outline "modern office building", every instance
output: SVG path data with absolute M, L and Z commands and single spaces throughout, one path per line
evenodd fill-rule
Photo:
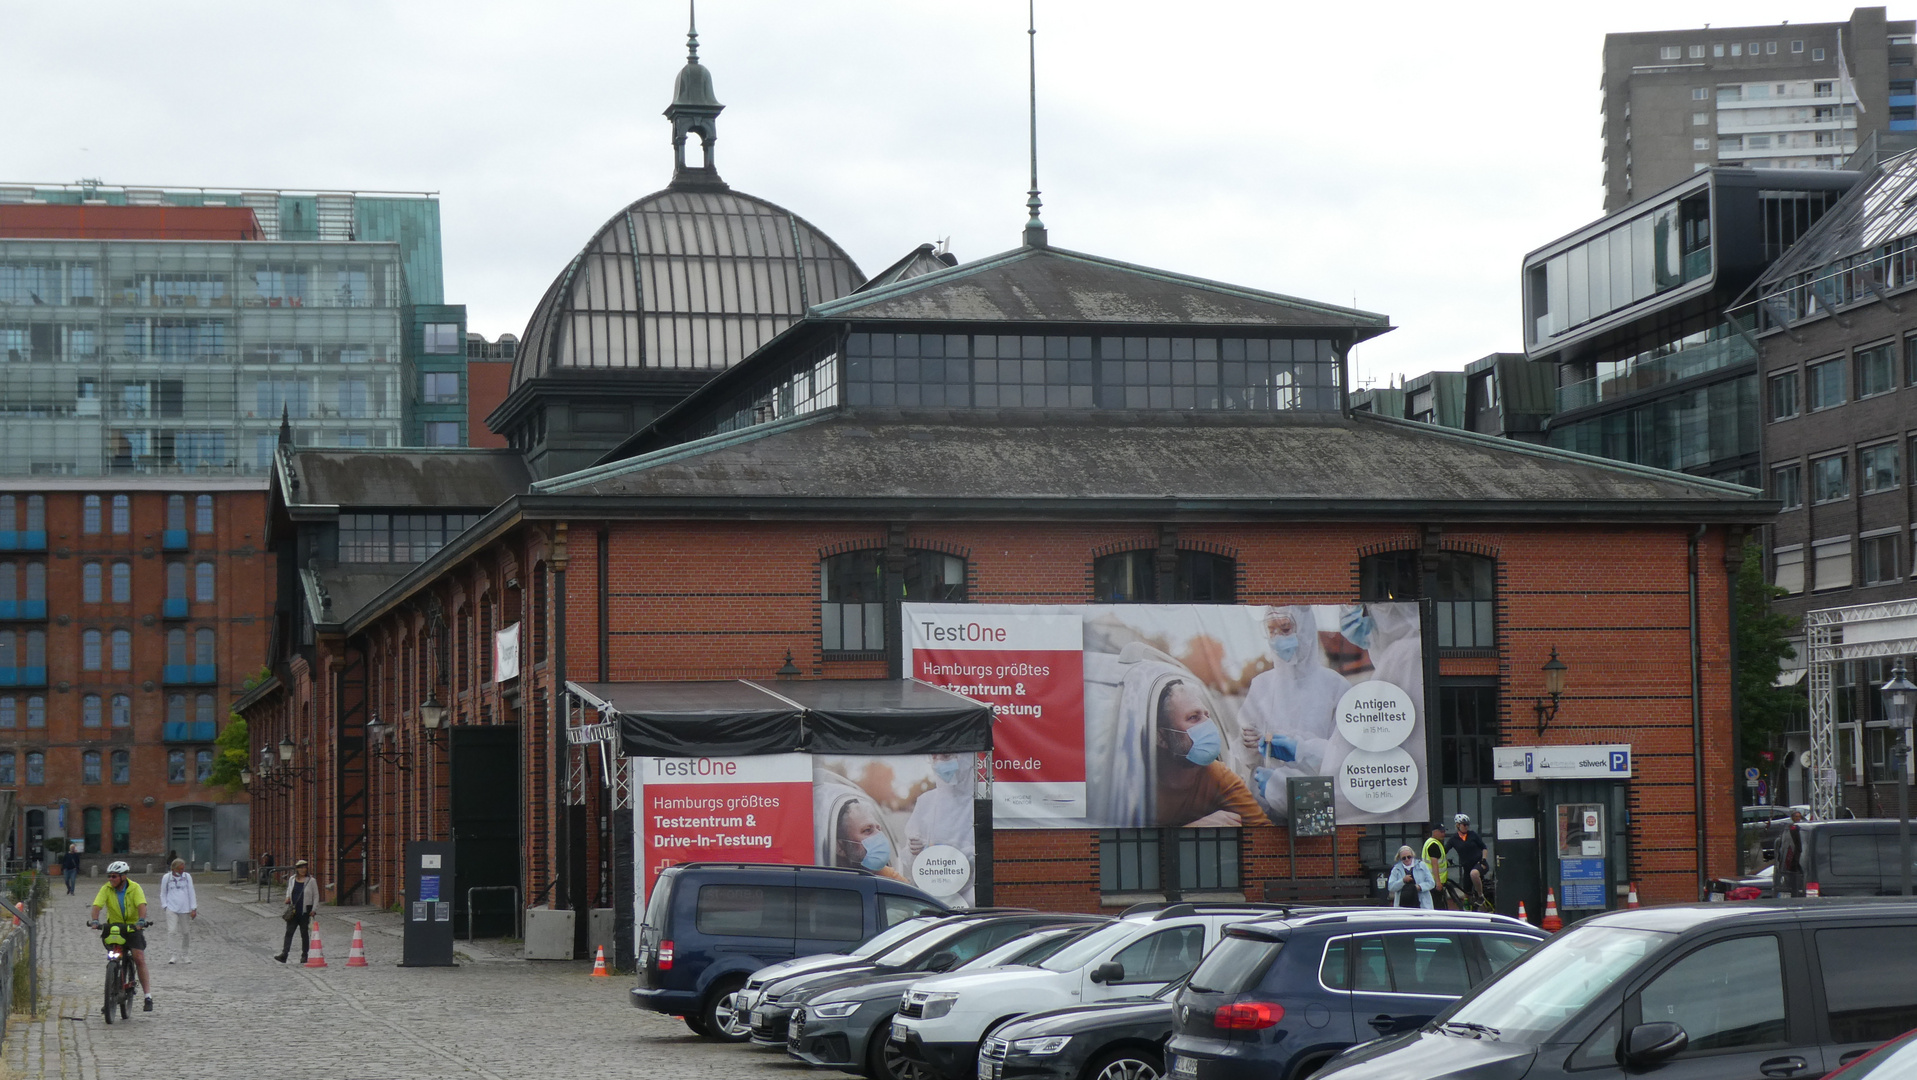
M 1604 208 L 1607 215 L 1663 191 L 1692 174 L 1715 165 L 1778 169 L 1838 169 L 1871 131 L 1917 131 L 1917 69 L 1913 68 L 1913 21 L 1888 21 L 1883 7 L 1856 8 L 1848 21 L 1607 34 L 1602 83 Z
M 1917 599 L 1917 521 L 1913 485 L 1917 478 L 1917 272 L 1917 153 L 1905 153 L 1872 170 L 1802 241 L 1763 275 L 1732 316 L 1752 326 L 1759 348 L 1764 401 L 1763 452 L 1769 492 L 1783 507 L 1767 533 L 1770 580 L 1785 592 L 1774 608 L 1799 620 L 1814 610 Z M 1858 814 L 1895 812 L 1889 747 L 1896 734 L 1884 721 L 1879 693 L 1895 657 L 1835 662 L 1831 682 L 1838 769 L 1846 800 Z M 1790 792 L 1801 793 L 1804 769 L 1792 760 L 1782 778 Z M 1800 643 L 1797 667 L 1801 673 L 1807 653 Z
M 1855 172 L 1710 167 L 1629 208 L 1615 212 L 1527 255 L 1522 263 L 1523 335 L 1528 359 L 1552 363 L 1558 368 L 1557 406 L 1545 429 L 1551 446 L 1761 487 L 1756 340 L 1725 316 L 1729 306 L 1857 181 Z
M 437 200 L 430 195 L 117 187 L 85 183 L 66 185 L 0 184 L 0 416 L 0 472 L 43 477 L 121 475 L 261 475 L 270 465 L 281 414 L 288 415 L 300 445 L 339 446 L 462 445 L 466 430 L 464 307 L 444 304 Z
M 1518 353 L 1493 353 L 1470 363 L 1461 372 L 1435 372 L 1405 380 L 1402 385 L 1351 391 L 1351 411 L 1386 415 L 1533 443 L 1545 442 L 1544 429 L 1555 403 L 1556 371 L 1551 364 L 1535 363 Z

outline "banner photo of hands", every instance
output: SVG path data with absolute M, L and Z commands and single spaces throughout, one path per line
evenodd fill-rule
M 1354 605 L 903 605 L 907 674 L 993 706 L 994 823 L 997 828 L 1237 827 L 1286 823 L 1291 777 L 1333 776 L 1337 824 L 1423 823 L 1430 816 L 1422 625 L 1417 603 Z

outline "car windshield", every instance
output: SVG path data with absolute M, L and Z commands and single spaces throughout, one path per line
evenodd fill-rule
M 1036 934 L 1028 934 L 1006 942 L 962 964 L 961 968 L 974 969 L 1010 965 L 1018 963 L 1029 965 L 1033 961 L 1027 954 L 1037 951 L 1042 955 L 1046 955 L 1059 944 L 1069 936 L 1069 932 L 1041 931 Z
M 874 959 L 873 963 L 880 967 L 896 967 L 908 964 L 935 951 L 940 946 L 976 924 L 964 920 L 957 920 L 947 925 L 939 926 L 899 944 Z
M 1139 924 L 1126 921 L 1120 921 L 1092 933 L 1061 950 L 1043 962 L 1039 966 L 1046 969 L 1060 972 L 1076 970 L 1107 949 L 1128 940 L 1140 931 Z
M 1606 926 L 1575 927 L 1535 950 L 1463 1001 L 1444 1019 L 1449 1023 L 1482 1025 L 1495 1030 L 1501 1040 L 1528 1043 L 1542 1043 L 1566 1021 L 1603 993 L 1624 973 L 1670 938 L 1666 933 Z
M 937 919 L 932 917 L 917 917 L 902 922 L 886 930 L 853 950 L 849 955 L 861 958 L 871 957 L 917 934 L 936 923 Z

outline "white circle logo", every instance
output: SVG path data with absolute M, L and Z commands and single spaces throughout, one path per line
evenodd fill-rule
M 1395 747 L 1379 752 L 1355 749 L 1347 754 L 1339 768 L 1338 780 L 1341 793 L 1356 810 L 1371 813 L 1386 813 L 1397 809 L 1409 801 L 1420 783 L 1418 766 L 1403 748 Z
M 1415 712 L 1409 696 L 1393 683 L 1377 680 L 1370 680 L 1358 684 L 1343 694 L 1337 707 L 1337 725 L 1340 733 L 1352 746 L 1363 751 L 1382 751 L 1401 745 L 1412 733 L 1415 726 Z
M 970 880 L 972 871 L 970 862 L 962 851 L 953 846 L 940 844 L 928 847 L 919 853 L 912 867 L 913 884 L 934 897 L 944 897 L 958 894 Z

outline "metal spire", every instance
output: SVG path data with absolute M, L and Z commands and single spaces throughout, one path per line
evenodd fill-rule
M 1030 109 L 1029 120 L 1030 142 L 1030 186 L 1026 203 L 1030 216 L 1024 230 L 1024 245 L 1030 247 L 1046 247 L 1048 243 L 1046 229 L 1040 217 L 1041 203 L 1037 175 L 1036 66 L 1035 35 L 1035 0 L 1028 0 L 1028 33 Z
M 694 64 L 698 63 L 697 51 L 698 45 L 698 36 L 696 30 L 696 0 L 688 0 L 689 8 L 688 57 L 688 63 Z

